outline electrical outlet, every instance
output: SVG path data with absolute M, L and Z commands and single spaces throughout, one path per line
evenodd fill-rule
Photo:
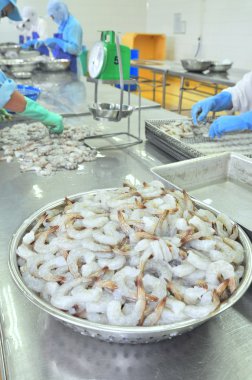
M 186 32 L 186 21 L 184 20 L 182 20 L 182 14 L 180 13 L 174 13 L 174 15 L 173 30 L 174 34 L 185 34 Z

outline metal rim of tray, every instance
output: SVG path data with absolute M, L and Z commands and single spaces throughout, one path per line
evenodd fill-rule
M 191 121 L 192 119 L 184 117 L 186 118 L 168 119 L 154 119 L 146 120 L 145 123 L 146 135 L 148 136 L 150 143 L 152 140 L 152 135 L 155 137 L 153 142 L 166 152 L 168 152 L 168 148 L 171 156 L 177 158 L 176 153 L 181 156 L 187 158 L 195 158 L 208 155 L 208 154 L 197 149 L 197 144 L 211 142 L 210 138 L 197 135 L 192 138 L 187 138 L 179 139 L 166 133 L 159 128 L 165 124 L 177 122 Z M 245 154 L 241 151 L 234 151 L 234 153 L 241 154 L 247 157 L 251 158 L 252 154 Z M 223 151 L 214 150 L 210 154 L 218 154 L 226 151 L 223 145 Z M 210 123 L 216 119 L 210 117 L 205 120 Z M 226 152 L 230 152 L 228 149 Z
M 43 310 L 69 327 L 82 334 L 111 342 L 136 344 L 141 343 L 149 343 L 171 338 L 174 336 L 190 331 L 213 317 L 221 313 L 236 303 L 246 291 L 250 285 L 252 278 L 252 246 L 249 239 L 243 230 L 239 226 L 239 236 L 245 252 L 245 268 L 244 275 L 240 283 L 238 288 L 234 293 L 227 301 L 223 302 L 217 310 L 206 317 L 197 320 L 193 319 L 166 325 L 162 325 L 147 327 L 140 326 L 132 327 L 108 325 L 95 323 L 69 315 L 64 312 L 57 309 L 42 299 L 27 287 L 23 281 L 18 267 L 17 260 L 16 250 L 22 239 L 26 231 L 30 229 L 39 216 L 40 216 L 50 209 L 63 205 L 65 201 L 65 197 L 56 201 L 52 202 L 41 208 L 25 220 L 13 237 L 10 243 L 9 256 L 9 268 L 13 279 L 18 288 L 25 296 L 29 300 L 41 310 Z M 107 189 L 100 189 L 76 194 L 68 197 L 70 200 L 77 200 L 88 194 L 106 191 L 113 191 L 117 188 L 111 188 Z M 199 201 L 194 200 L 195 206 L 214 211 L 209 207 Z

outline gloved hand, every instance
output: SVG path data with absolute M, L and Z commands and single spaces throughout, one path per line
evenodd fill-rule
M 46 46 L 47 46 L 51 48 L 55 48 L 55 46 L 59 46 L 63 51 L 65 51 L 66 43 L 62 40 L 58 38 L 49 38 L 44 41 Z
M 213 112 L 232 109 L 233 105 L 232 102 L 232 98 L 231 94 L 227 91 L 223 91 L 217 95 L 210 97 L 195 104 L 192 108 L 192 115 L 193 123 L 198 126 L 198 122 L 201 122 L 205 120 L 207 116 L 210 111 L 215 111 Z
M 0 109 L 0 122 L 5 121 L 12 120 L 12 116 L 4 109 Z
M 209 136 L 212 138 L 216 137 L 221 137 L 224 133 L 229 132 L 241 131 L 248 130 L 252 130 L 252 112 L 248 112 L 237 116 L 223 116 L 216 119 L 210 127 L 209 132 Z
M 35 46 L 37 42 L 37 40 L 35 39 L 31 40 L 30 40 L 23 44 L 21 46 L 22 49 L 27 49 L 35 47 Z
M 62 133 L 64 128 L 63 123 L 63 118 L 58 114 L 49 111 L 39 104 L 32 100 L 28 98 L 25 98 L 27 103 L 25 111 L 19 114 L 26 117 L 36 120 L 41 121 L 44 125 L 48 127 L 50 132 L 57 134 L 58 134 Z
M 35 46 L 34 44 L 35 49 L 38 49 L 44 45 L 45 45 L 45 41 L 43 40 L 36 40 Z

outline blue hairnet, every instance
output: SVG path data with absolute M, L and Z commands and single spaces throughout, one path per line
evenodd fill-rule
M 9 13 L 8 18 L 15 21 L 21 21 L 22 19 L 20 12 L 16 4 L 17 2 L 17 0 L 0 0 L 0 11 L 6 6 L 9 4 L 12 4 L 14 8 L 12 12 Z
M 59 25 L 67 20 L 69 16 L 69 12 L 68 8 L 66 4 L 60 1 L 56 0 L 50 0 L 48 4 L 47 10 L 49 16 L 53 16 L 55 22 Z

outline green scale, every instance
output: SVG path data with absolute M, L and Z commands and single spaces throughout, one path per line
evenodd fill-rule
M 101 41 L 95 43 L 90 52 L 88 64 L 88 68 L 89 74 L 91 78 L 106 80 L 120 80 L 119 65 L 119 60 L 118 58 L 114 31 L 103 31 L 101 34 Z M 123 80 L 130 80 L 130 58 L 131 54 L 130 49 L 126 46 L 120 44 L 121 59 L 122 63 L 123 75 Z

